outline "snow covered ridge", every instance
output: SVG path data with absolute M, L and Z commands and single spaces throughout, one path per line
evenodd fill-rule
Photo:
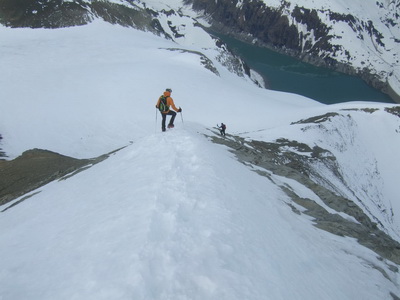
M 271 47 L 317 65 L 322 65 L 351 74 L 356 74 L 372 85 L 390 94 L 393 98 L 398 100 L 400 93 L 399 67 L 400 63 L 400 1 L 396 0 L 388 1 L 361 0 L 353 1 L 313 1 L 309 0 L 241 1 L 206 1 L 188 0 L 199 13 L 208 16 L 211 22 L 215 21 L 225 26 L 222 30 L 235 34 L 252 42 L 257 42 Z
M 247 76 L 230 70 L 241 70 L 240 64 L 189 18 L 167 10 L 159 23 L 174 40 L 151 33 L 96 20 L 86 26 L 52 29 L 40 29 L 0 27 L 0 82 L 1 116 L 0 121 L 1 149 L 11 161 L 29 149 L 46 149 L 50 151 L 32 151 L 46 157 L 54 157 L 54 152 L 85 161 L 67 159 L 61 178 L 23 195 L 0 207 L 0 299 L 81 300 L 138 299 L 243 300 L 310 299 L 314 300 L 397 299 L 400 294 L 398 252 L 396 245 L 399 211 L 397 202 L 400 162 L 398 158 L 400 123 L 398 107 L 386 104 L 358 102 L 328 106 L 301 96 L 259 88 Z M 175 104 L 184 109 L 175 121 L 175 128 L 161 133 L 160 116 L 154 105 L 166 87 L 172 88 Z M 229 137 L 223 139 L 211 128 L 221 121 L 227 124 Z M 71 173 L 70 163 L 81 172 Z M 30 166 L 22 164 L 22 176 L 27 177 L 24 170 Z M 224 146 L 211 143 L 210 138 L 221 142 Z
M 160 299 L 164 297 L 190 299 L 292 299 L 296 296 L 305 299 L 351 300 L 358 296 L 369 299 L 397 299 L 400 291 L 398 284 L 399 245 L 383 234 L 353 202 L 309 181 L 305 161 L 307 156 L 312 164 L 332 160 L 331 154 L 295 141 L 262 142 L 230 135 L 226 138 L 219 137 L 217 133 L 193 124 L 186 124 L 185 129 L 176 127 L 172 132 L 152 134 L 138 140 L 88 170 L 49 184 L 9 205 L 2 206 L 0 242 L 13 247 L 1 247 L 2 266 L 0 295 L 14 300 L 27 295 L 34 299 L 105 299 L 109 298 L 130 299 Z M 342 118 L 341 113 L 334 112 L 300 121 L 290 126 L 311 127 L 305 134 L 318 129 L 318 124 L 334 127 L 336 117 Z M 384 113 L 378 109 L 350 109 L 347 114 L 353 117 Z M 227 151 L 210 143 L 203 135 L 230 148 L 247 167 L 231 158 Z M 169 178 L 169 185 L 160 187 L 154 180 L 154 171 L 159 176 Z M 326 129 L 322 127 L 319 131 L 324 135 Z M 318 168 L 322 176 L 327 171 Z M 398 115 L 398 107 L 391 111 Z M 398 124 L 393 117 L 390 124 Z M 286 284 L 288 279 L 294 280 L 290 285 Z

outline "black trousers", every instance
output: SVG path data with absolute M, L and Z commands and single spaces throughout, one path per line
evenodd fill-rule
M 176 112 L 171 110 L 167 113 L 161 113 L 162 117 L 162 130 L 165 131 L 166 129 L 166 118 L 168 114 L 169 116 L 170 114 L 171 118 L 169 122 L 169 125 L 173 125 L 174 123 L 175 118 L 176 116 Z

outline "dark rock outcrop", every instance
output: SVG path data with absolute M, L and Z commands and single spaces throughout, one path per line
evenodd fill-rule
M 216 29 L 230 33 L 245 34 L 251 34 L 252 38 L 257 38 L 269 45 L 275 47 L 285 47 L 289 49 L 299 51 L 299 40 L 297 30 L 294 26 L 289 25 L 289 19 L 279 11 L 268 7 L 262 1 L 251 1 L 245 0 L 243 5 L 237 6 L 237 1 L 229 1 L 225 0 L 219 1 L 195 0 L 186 0 L 185 4 L 192 4 L 194 10 L 204 11 L 205 15 L 211 15 L 214 27 Z
M 0 206 L 39 187 L 63 176 L 73 171 L 86 165 L 90 164 L 90 160 L 80 160 L 65 156 L 53 152 L 37 149 L 24 152 L 20 157 L 10 161 L 0 161 Z
M 65 2 L 61 0 L 40 1 L 32 0 L 0 0 L 0 23 L 9 27 L 51 28 L 58 28 L 85 25 L 98 18 L 110 23 L 150 31 L 159 34 L 165 34 L 157 18 L 157 13 L 149 9 L 137 5 L 132 2 L 130 6 L 104 1 L 91 1 L 90 3 L 79 0 Z
M 4 160 L 0 160 L 0 205 L 3 205 L 15 199 L 39 188 L 55 180 L 64 179 L 88 168 L 104 160 L 114 153 L 120 150 L 119 149 L 92 159 L 78 159 L 62 155 L 51 151 L 39 149 L 33 149 L 25 152 L 20 156 L 10 161 Z M 25 197 L 17 203 L 26 199 Z

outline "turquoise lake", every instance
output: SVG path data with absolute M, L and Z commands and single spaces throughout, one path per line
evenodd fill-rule
M 360 78 L 318 67 L 305 63 L 288 56 L 280 54 L 268 49 L 242 42 L 230 37 L 218 35 L 228 46 L 235 54 L 240 56 L 247 64 L 251 68 L 258 72 L 264 79 L 268 88 L 274 90 L 288 92 L 302 95 L 326 104 L 338 103 L 352 101 L 370 101 L 388 103 L 395 103 L 389 96 L 368 85 Z

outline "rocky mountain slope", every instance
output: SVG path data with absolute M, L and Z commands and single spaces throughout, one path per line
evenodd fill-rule
M 86 1 L 82 0 L 70 1 L 57 0 L 45 1 L 30 0 L 26 1 L 0 0 L 0 21 L 3 25 L 11 27 L 50 28 L 55 28 L 84 25 L 89 23 L 98 18 L 102 19 L 113 24 L 119 24 L 125 26 L 131 26 L 136 28 L 160 33 L 162 31 L 157 20 L 155 12 L 146 9 L 138 3 L 138 5 L 133 1 L 125 1 L 125 6 L 112 1 Z
M 245 0 L 230 1 L 226 0 L 215 1 L 211 0 L 184 0 L 189 4 L 209 21 L 215 30 L 231 34 L 252 43 L 256 43 L 293 56 L 310 63 L 327 67 L 343 72 L 359 76 L 373 86 L 387 93 L 399 102 L 400 88 L 400 76 L 399 72 L 400 60 L 400 1 L 396 0 L 384 1 L 351 1 L 347 2 L 335 1 L 281 0 L 267 1 L 259 0 L 255 1 Z

